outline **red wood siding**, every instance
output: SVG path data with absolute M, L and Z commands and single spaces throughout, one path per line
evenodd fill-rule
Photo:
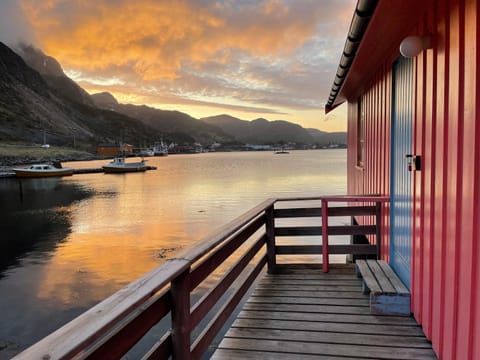
M 391 111 L 389 106 L 391 95 L 391 68 L 386 75 L 382 74 L 375 77 L 375 85 L 357 101 L 349 102 L 348 107 L 348 142 L 353 145 L 348 147 L 347 155 L 348 171 L 347 182 L 348 194 L 370 194 L 389 195 L 390 181 L 390 125 Z M 366 115 L 365 122 L 365 136 L 364 159 L 365 166 L 361 168 L 357 166 L 357 119 L 359 115 L 358 110 L 358 101 L 360 101 L 362 110 Z M 386 205 L 383 218 L 382 251 L 383 257 L 388 261 L 389 247 L 389 209 Z M 380 105 L 377 109 L 376 104 Z
M 480 61 L 479 37 L 480 31 L 480 0 L 439 0 L 430 2 L 429 10 L 410 34 L 433 33 L 433 48 L 422 52 L 415 60 L 415 80 L 414 153 L 422 156 L 422 170 L 412 174 L 414 194 L 412 248 L 412 312 L 432 342 L 437 355 L 443 359 L 480 359 L 480 235 L 479 231 L 480 221 L 480 79 L 477 71 Z M 356 168 L 356 143 L 357 99 L 349 99 L 348 142 L 348 192 L 354 194 L 378 193 L 389 196 L 390 170 L 391 78 L 392 61 L 399 53 L 395 53 L 380 66 L 361 97 L 362 106 L 365 112 L 365 165 L 363 169 Z M 386 242 L 383 248 L 384 258 L 388 259 L 388 222 L 383 229 Z

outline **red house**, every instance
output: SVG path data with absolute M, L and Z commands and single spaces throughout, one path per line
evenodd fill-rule
M 389 196 L 391 200 L 384 223 L 383 237 L 386 241 L 382 254 L 412 292 L 411 310 L 441 359 L 480 359 L 480 142 L 480 0 L 359 0 L 353 18 L 326 109 L 330 111 L 343 102 L 348 102 L 348 190 L 350 194 L 380 194 Z

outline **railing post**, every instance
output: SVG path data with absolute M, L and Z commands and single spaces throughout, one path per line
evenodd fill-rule
M 377 260 L 381 259 L 381 242 L 382 222 L 382 205 L 380 201 L 376 201 L 376 242 Z
M 321 211 L 322 213 L 322 271 L 326 273 L 329 271 L 329 264 L 328 241 L 328 202 L 326 199 L 322 199 Z
M 187 360 L 191 358 L 190 347 L 191 347 L 190 340 L 190 300 L 189 279 L 190 267 L 170 282 L 171 283 L 172 305 L 172 358 L 175 360 Z
M 266 244 L 267 250 L 268 270 L 268 274 L 272 274 L 276 272 L 276 264 L 275 241 L 275 229 L 274 208 L 273 204 L 267 208 L 266 208 L 265 212 L 266 218 Z

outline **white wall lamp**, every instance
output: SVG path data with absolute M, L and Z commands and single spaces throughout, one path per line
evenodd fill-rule
M 408 36 L 401 42 L 400 47 L 400 51 L 401 55 L 408 58 L 412 58 L 417 56 L 421 52 L 426 49 L 431 48 L 431 37 L 428 35 L 424 36 Z

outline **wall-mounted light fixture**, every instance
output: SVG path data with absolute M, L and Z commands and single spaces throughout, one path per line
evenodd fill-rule
M 416 57 L 422 51 L 425 49 L 431 48 L 431 39 L 429 35 L 425 36 L 408 36 L 401 42 L 400 47 L 400 52 L 404 57 L 411 58 Z

